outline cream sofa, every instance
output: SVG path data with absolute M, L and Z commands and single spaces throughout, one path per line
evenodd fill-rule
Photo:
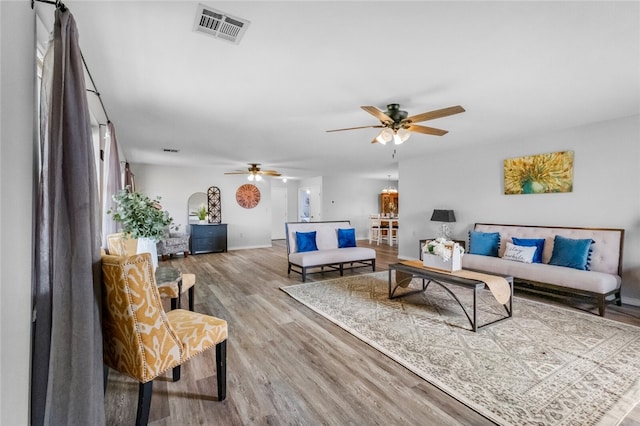
M 621 306 L 622 261 L 624 230 L 616 229 L 527 226 L 475 223 L 474 231 L 492 233 L 497 231 L 500 235 L 499 257 L 470 254 L 465 254 L 462 259 L 462 268 L 479 270 L 514 276 L 515 285 L 529 291 L 549 293 L 562 297 L 585 297 L 596 302 L 600 316 L 604 315 L 606 304 L 614 302 Z M 580 270 L 562 266 L 548 265 L 552 255 L 555 235 L 576 239 L 591 239 L 596 242 L 592 245 L 592 251 L 589 270 Z M 541 263 L 523 263 L 502 259 L 506 248 L 506 242 L 512 242 L 513 237 L 529 239 L 545 238 L 545 243 Z
M 307 222 L 285 222 L 287 255 L 288 259 L 288 273 L 295 272 L 301 274 L 304 283 L 308 273 L 324 272 L 325 268 L 330 270 L 339 271 L 341 277 L 345 268 L 351 269 L 361 267 L 371 267 L 375 271 L 376 251 L 370 248 L 360 247 L 352 247 L 338 248 L 338 229 L 344 229 L 353 228 L 348 220 L 343 221 Z M 316 240 L 317 250 L 300 252 L 297 247 L 296 232 L 306 233 L 316 231 Z

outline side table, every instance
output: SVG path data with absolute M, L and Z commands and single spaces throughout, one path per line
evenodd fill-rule
M 157 287 L 161 297 L 169 297 L 171 302 L 171 310 L 181 306 L 182 282 L 182 273 L 178 269 L 168 266 L 157 266 L 155 273 L 155 278 Z M 193 297 L 191 293 L 190 293 L 190 301 Z

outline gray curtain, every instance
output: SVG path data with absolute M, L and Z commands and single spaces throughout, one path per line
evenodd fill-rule
M 102 337 L 100 323 L 100 252 L 98 192 L 83 67 L 75 22 L 70 12 L 57 9 L 55 18 L 53 42 L 49 46 L 43 72 L 41 119 L 41 171 L 36 208 L 33 294 L 34 298 L 34 312 L 31 401 L 31 425 L 101 425 L 105 424 L 102 363 Z
M 111 122 L 108 122 L 107 127 L 104 155 L 102 202 L 102 247 L 107 249 L 107 235 L 118 232 L 118 223 L 113 220 L 111 215 L 105 214 L 113 205 L 112 197 L 122 189 L 122 176 L 118 151 L 117 141 L 115 133 L 115 128 Z

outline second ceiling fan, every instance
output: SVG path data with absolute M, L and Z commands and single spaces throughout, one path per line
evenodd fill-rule
M 246 171 L 242 170 L 239 170 L 231 172 L 227 172 L 224 174 L 249 174 L 248 179 L 251 181 L 255 180 L 259 182 L 262 178 L 262 176 L 281 176 L 281 174 L 274 170 L 263 170 L 259 167 L 261 163 L 248 163 L 250 167 L 248 167 Z
M 383 128 L 380 132 L 371 142 L 385 144 L 392 141 L 396 144 L 400 144 L 408 139 L 411 132 L 441 136 L 449 132 L 448 131 L 431 127 L 413 124 L 460 113 L 466 111 L 463 107 L 459 105 L 432 111 L 410 116 L 406 111 L 400 110 L 400 104 L 387 104 L 387 111 L 382 111 L 373 106 L 362 106 L 361 108 L 380 120 L 381 124 L 377 125 L 363 126 L 330 130 L 326 132 L 332 132 L 368 128 Z

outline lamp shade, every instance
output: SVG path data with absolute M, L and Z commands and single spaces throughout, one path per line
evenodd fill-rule
M 432 221 L 443 222 L 456 222 L 455 215 L 453 210 L 442 210 L 434 209 L 430 220 Z
M 380 143 L 384 145 L 385 144 L 393 139 L 394 134 L 392 130 L 388 128 L 384 128 L 379 134 L 376 138 L 376 140 Z

